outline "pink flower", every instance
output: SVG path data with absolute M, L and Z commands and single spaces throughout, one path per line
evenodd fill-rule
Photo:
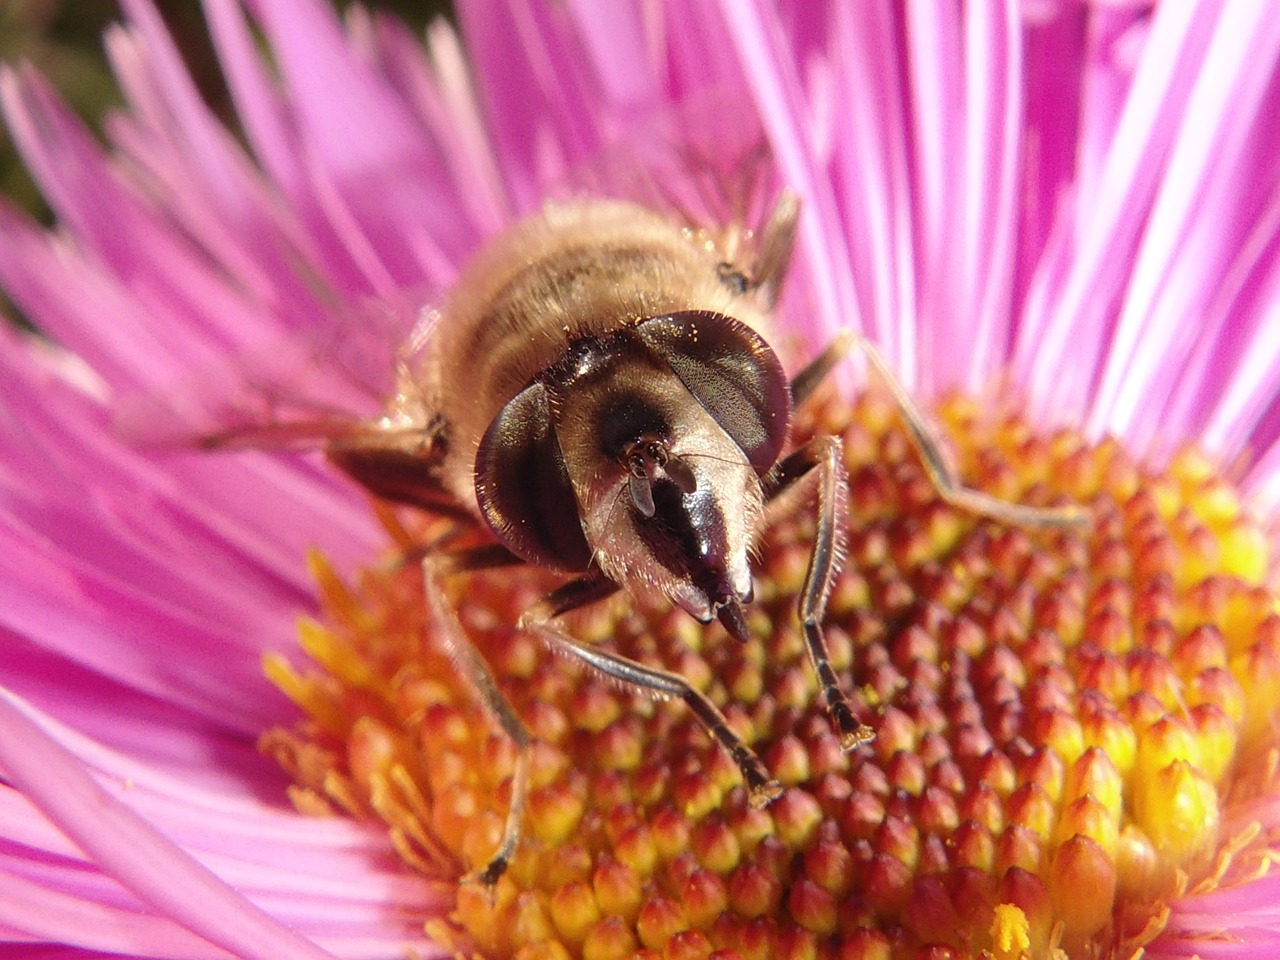
M 403 957 L 454 903 L 454 884 L 406 869 L 379 824 L 294 813 L 284 777 L 254 746 L 269 728 L 294 725 L 297 710 L 262 675 L 266 651 L 295 651 L 297 612 L 316 607 L 304 557 L 310 547 L 346 572 L 378 558 L 385 539 L 360 493 L 310 459 L 156 451 L 125 442 L 114 425 L 158 398 L 204 397 L 234 358 L 263 358 L 274 374 L 283 344 L 331 344 L 336 330 L 405 326 L 485 239 L 618 150 L 647 162 L 651 135 L 681 117 L 712 145 L 759 126 L 771 146 L 777 181 L 805 198 L 798 261 L 784 315 L 786 326 L 819 346 L 836 328 L 856 326 L 879 345 L 919 396 L 958 389 L 972 395 L 1007 373 L 1034 422 L 1113 437 L 1134 454 L 1166 457 L 1189 439 L 1229 465 L 1263 511 L 1280 503 L 1280 23 L 1265 4 L 461 2 L 461 41 L 445 25 L 418 40 L 390 20 L 355 12 L 345 28 L 316 2 L 207 0 L 208 20 L 243 130 L 243 145 L 201 103 L 153 8 L 126 2 L 127 25 L 106 38 L 129 107 L 108 122 L 105 151 L 30 68 L 9 67 L 0 83 L 6 122 L 59 219 L 49 233 L 0 206 L 0 283 L 49 338 L 0 335 L 0 937 L 11 944 L 59 944 L 88 954 L 187 957 Z M 1249 852 L 1189 890 L 1145 957 L 1266 956 L 1280 937 L 1280 885 L 1226 868 L 1264 860 L 1280 829 L 1280 806 L 1267 794 L 1228 811 L 1222 846 Z M 307 390 L 346 405 L 372 403 L 365 373 L 372 361 L 343 340 L 342 361 L 308 367 Z M 1221 569 L 1247 580 L 1273 561 L 1269 545 L 1241 536 Z M 793 895 L 790 914 L 825 921 L 820 891 Z M 1263 764 L 1274 754 L 1274 734 L 1240 762 Z M 1260 667 L 1255 699 L 1276 684 Z

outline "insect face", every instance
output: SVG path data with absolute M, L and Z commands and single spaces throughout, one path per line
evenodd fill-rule
M 745 636 L 739 604 L 750 600 L 752 590 L 748 553 L 763 524 L 764 506 L 759 471 L 772 465 L 785 440 L 790 410 L 786 381 L 776 357 L 755 333 L 731 318 L 705 311 L 644 320 L 633 327 L 573 343 L 564 357 L 506 406 L 482 439 L 477 460 L 477 498 L 483 515 L 499 539 L 520 557 L 550 566 L 583 558 L 613 584 L 657 590 L 705 623 L 719 614 L 734 635 Z M 549 504 L 560 504 L 559 520 L 547 516 Z
M 573 412 L 558 420 L 557 433 L 579 508 L 582 529 L 598 569 L 614 583 L 641 584 L 660 592 L 705 623 L 721 609 L 750 599 L 752 582 L 747 553 L 763 521 L 763 505 L 758 478 L 744 454 L 673 373 L 639 350 L 637 357 L 610 362 L 604 376 L 570 387 Z

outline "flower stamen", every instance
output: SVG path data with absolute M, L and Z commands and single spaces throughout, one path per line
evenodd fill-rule
M 572 615 L 576 635 L 684 676 L 716 704 L 785 790 L 767 809 L 752 807 L 736 766 L 679 703 L 660 703 L 612 685 L 546 652 L 512 625 L 555 581 L 536 569 L 449 577 L 443 588 L 534 738 L 523 843 L 493 897 L 464 884 L 447 924 L 449 941 L 491 956 L 704 956 L 717 949 L 741 956 L 933 957 L 942 944 L 956 957 L 1129 957 L 1162 933 L 1177 898 L 1243 882 L 1269 870 L 1276 850 L 1255 803 L 1278 785 L 1274 703 L 1280 702 L 1280 624 L 1266 540 L 1207 458 L 1185 451 L 1160 472 L 1141 467 L 1113 440 L 1090 444 L 1069 430 L 1041 436 L 1015 414 L 953 397 L 939 408 L 962 474 L 987 492 L 1025 504 L 1087 506 L 1093 521 L 1083 528 L 1014 528 L 958 511 L 938 498 L 887 398 L 868 392 L 850 407 L 829 401 L 801 431 L 840 433 L 850 482 L 848 567 L 832 593 L 827 625 L 832 664 L 874 741 L 846 754 L 822 707 L 793 610 L 814 525 L 803 504 L 783 508 L 760 547 L 748 642 L 740 644 L 655 600 L 618 598 Z M 262 742 L 296 781 L 293 796 L 300 809 L 338 811 L 384 823 L 409 866 L 441 878 L 487 862 L 502 834 L 516 752 L 491 726 L 424 631 L 420 581 L 412 569 L 369 569 L 348 589 L 316 558 L 325 622 L 303 624 L 303 646 L 319 667 L 301 673 L 270 657 L 267 673 L 308 715 L 294 731 L 272 731 Z M 438 537 L 448 524 L 427 520 L 417 536 Z

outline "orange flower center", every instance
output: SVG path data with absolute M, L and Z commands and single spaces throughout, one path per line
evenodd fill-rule
M 586 672 L 513 630 L 520 613 L 556 583 L 537 569 L 458 575 L 445 584 L 467 628 L 536 739 L 524 841 L 493 897 L 474 883 L 457 886 L 456 911 L 427 925 L 444 945 L 490 957 L 679 958 L 912 958 L 1129 957 L 1159 934 L 1175 897 L 1256 876 L 1276 843 L 1246 817 L 1249 801 L 1276 788 L 1274 705 L 1280 702 L 1280 618 L 1268 587 L 1269 544 L 1209 461 L 1187 451 L 1161 473 L 1139 467 L 1114 440 L 1091 445 L 1069 430 L 1044 437 L 1012 413 L 953 398 L 938 413 L 967 483 L 1014 502 L 1087 505 L 1092 521 L 1080 529 L 1018 529 L 960 513 L 938 500 L 888 401 L 874 393 L 820 410 L 807 428 L 842 433 L 850 479 L 849 555 L 827 619 L 834 664 L 875 741 L 844 754 L 820 701 L 794 611 L 815 524 L 805 497 L 787 499 L 761 545 L 746 645 L 662 602 L 620 597 L 568 619 L 574 634 L 684 675 L 713 700 L 787 790 L 765 810 L 748 806 L 737 767 L 680 704 L 657 703 Z M 268 674 L 308 715 L 293 731 L 273 730 L 262 742 L 294 779 L 293 801 L 306 812 L 336 811 L 383 822 L 410 867 L 451 882 L 493 855 L 506 813 L 515 748 L 495 730 L 424 629 L 420 578 L 413 569 L 370 569 L 349 589 L 317 558 L 325 622 L 303 624 L 302 643 L 316 665 L 298 673 L 279 656 L 267 659 Z M 438 535 L 446 526 L 434 520 L 405 540 Z

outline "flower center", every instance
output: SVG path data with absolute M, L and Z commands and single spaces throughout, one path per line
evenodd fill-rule
M 1071 431 L 1041 436 L 1015 414 L 953 397 L 938 412 L 967 483 L 1016 503 L 1087 505 L 1092 521 L 1080 529 L 1018 529 L 961 513 L 939 501 L 887 399 L 875 393 L 817 411 L 807 429 L 842 434 L 850 481 L 848 562 L 831 600 L 827 628 L 835 669 L 875 741 L 845 754 L 817 694 L 795 613 L 814 529 L 811 501 L 799 496 L 783 503 L 760 548 L 745 645 L 661 602 L 619 597 L 568 620 L 575 635 L 684 675 L 711 698 L 787 789 L 765 810 L 750 807 L 736 766 L 680 704 L 657 703 L 579 669 L 513 629 L 520 614 L 556 582 L 537 569 L 457 575 L 445 587 L 535 741 L 524 841 L 492 898 L 476 884 L 458 886 L 456 912 L 427 926 L 444 945 L 489 956 L 614 958 L 648 949 L 660 956 L 908 958 L 1128 957 L 1160 933 L 1177 896 L 1254 876 L 1270 852 L 1247 813 L 1249 801 L 1275 788 L 1273 705 L 1280 701 L 1280 616 L 1266 581 L 1270 547 L 1210 462 L 1187 451 L 1161 473 L 1142 468 L 1113 440 L 1091 446 Z M 294 779 L 293 798 L 302 811 L 336 810 L 385 823 L 396 848 L 413 868 L 449 881 L 488 861 L 500 839 L 515 754 L 422 628 L 421 578 L 411 569 L 369 569 L 348 589 L 317 559 L 325 619 L 301 630 L 315 667 L 298 674 L 279 657 L 267 660 L 268 674 L 309 716 L 294 731 L 273 730 L 262 741 Z M 438 536 L 446 524 L 432 521 L 413 538 Z

